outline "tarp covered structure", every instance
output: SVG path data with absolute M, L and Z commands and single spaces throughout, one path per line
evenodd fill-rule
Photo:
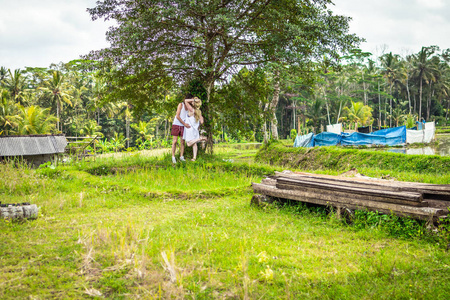
M 390 146 L 401 145 L 407 143 L 418 143 L 416 142 L 426 143 L 430 142 L 434 136 L 435 129 L 433 121 L 425 124 L 425 130 L 407 130 L 405 125 L 398 127 L 379 130 L 371 133 L 362 133 L 356 132 L 350 133 L 343 133 L 323 132 L 311 138 L 311 134 L 304 136 L 298 136 L 294 143 L 294 147 L 332 146 L 335 145 L 353 145 L 357 146 L 362 145 L 381 145 Z M 307 140 L 309 142 L 303 142 Z
M 314 145 L 314 134 L 312 133 L 308 133 L 310 134 L 300 136 L 298 135 L 295 140 L 294 143 L 294 147 L 313 147 Z
M 430 143 L 433 138 L 434 138 L 435 130 L 435 123 L 433 122 L 427 122 L 424 127 L 426 128 L 423 130 L 407 130 L 407 143 Z
M 342 134 L 338 134 L 330 132 L 323 132 L 319 134 L 314 136 L 314 138 L 313 142 L 314 142 L 313 146 L 331 146 L 340 144 L 342 138 Z

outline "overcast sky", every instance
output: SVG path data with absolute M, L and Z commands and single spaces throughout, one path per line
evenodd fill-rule
M 90 15 L 85 9 L 95 7 L 96 0 L 0 0 L 0 65 L 10 69 L 22 68 L 26 66 L 35 67 L 49 67 L 51 63 L 67 62 L 71 60 L 80 58 L 80 55 L 87 54 L 91 50 L 107 47 L 105 36 L 108 25 L 102 20 L 91 21 Z
M 49 67 L 51 63 L 67 62 L 76 59 L 92 50 L 107 47 L 105 36 L 108 25 L 102 20 L 92 21 L 85 8 L 95 6 L 95 0 L 0 0 L 0 65 L 12 69 L 29 67 Z M 422 46 L 438 45 L 443 49 L 450 48 L 450 0 L 334 0 L 336 5 L 331 9 L 337 13 L 352 17 L 349 30 L 368 41 L 360 46 L 364 51 L 368 51 L 376 55 L 391 51 L 397 54 L 405 55 L 418 52 Z
M 441 49 L 446 49 L 450 48 L 450 0 L 334 0 L 335 6 L 332 10 L 337 14 L 349 16 L 353 19 L 350 24 L 350 31 L 366 39 L 365 43 L 361 44 L 360 48 L 373 54 L 378 56 L 385 52 L 391 52 L 404 56 L 408 54 L 419 52 L 423 46 L 438 45 Z

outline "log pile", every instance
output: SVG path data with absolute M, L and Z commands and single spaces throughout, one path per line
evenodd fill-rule
M 0 219 L 14 220 L 29 219 L 36 219 L 38 215 L 38 208 L 36 204 L 25 203 L 7 204 L 3 204 L 2 205 L 0 201 Z
M 450 184 L 442 185 L 382 180 L 370 178 L 352 178 L 346 177 L 284 171 L 263 179 L 261 183 L 252 183 L 253 189 L 255 193 L 271 198 L 281 198 L 322 205 L 336 207 L 339 211 L 343 208 L 353 209 L 365 209 L 386 214 L 394 214 L 418 219 L 435 220 L 448 215 L 450 204 Z M 254 202 L 258 202 L 261 197 L 255 195 Z

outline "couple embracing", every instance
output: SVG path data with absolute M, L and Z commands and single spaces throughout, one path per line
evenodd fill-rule
M 197 143 L 205 139 L 199 135 L 199 127 L 204 121 L 200 108 L 202 103 L 200 99 L 196 97 L 192 98 L 192 95 L 188 94 L 183 102 L 178 105 L 176 115 L 173 122 L 171 132 L 173 137 L 172 150 L 172 162 L 176 163 L 175 155 L 177 142 L 179 137 L 181 138 L 180 143 L 180 161 L 185 161 L 184 155 L 184 144 L 186 140 L 187 146 L 193 146 L 193 157 L 192 161 L 196 160 L 198 150 Z

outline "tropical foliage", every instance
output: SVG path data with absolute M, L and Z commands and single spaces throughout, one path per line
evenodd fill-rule
M 112 47 L 89 54 L 89 60 L 76 60 L 44 68 L 29 68 L 13 71 L 4 66 L 0 66 L 0 135 L 23 134 L 45 129 L 45 133 L 61 132 L 67 136 L 100 135 L 110 143 L 125 140 L 124 147 L 112 146 L 116 150 L 133 148 L 146 149 L 166 144 L 170 137 L 170 129 L 177 105 L 188 92 L 203 99 L 204 128 L 211 141 L 260 141 L 290 137 L 292 128 L 299 133 L 323 130 L 326 125 L 344 121 L 344 129 L 353 126 L 392 127 L 407 124 L 409 128 L 418 119 L 435 120 L 439 126 L 448 123 L 450 108 L 450 49 L 441 51 L 437 46 L 424 47 L 418 52 L 404 57 L 389 51 L 375 58 L 372 54 L 353 48 L 360 39 L 348 33 L 348 19 L 328 12 L 330 1 L 322 0 L 307 2 L 289 0 L 277 1 L 239 1 L 212 1 L 200 4 L 194 1 L 147 1 L 138 6 L 131 6 L 129 1 L 100 1 L 90 12 L 93 18 L 115 18 L 118 26 L 111 28 L 108 36 Z

